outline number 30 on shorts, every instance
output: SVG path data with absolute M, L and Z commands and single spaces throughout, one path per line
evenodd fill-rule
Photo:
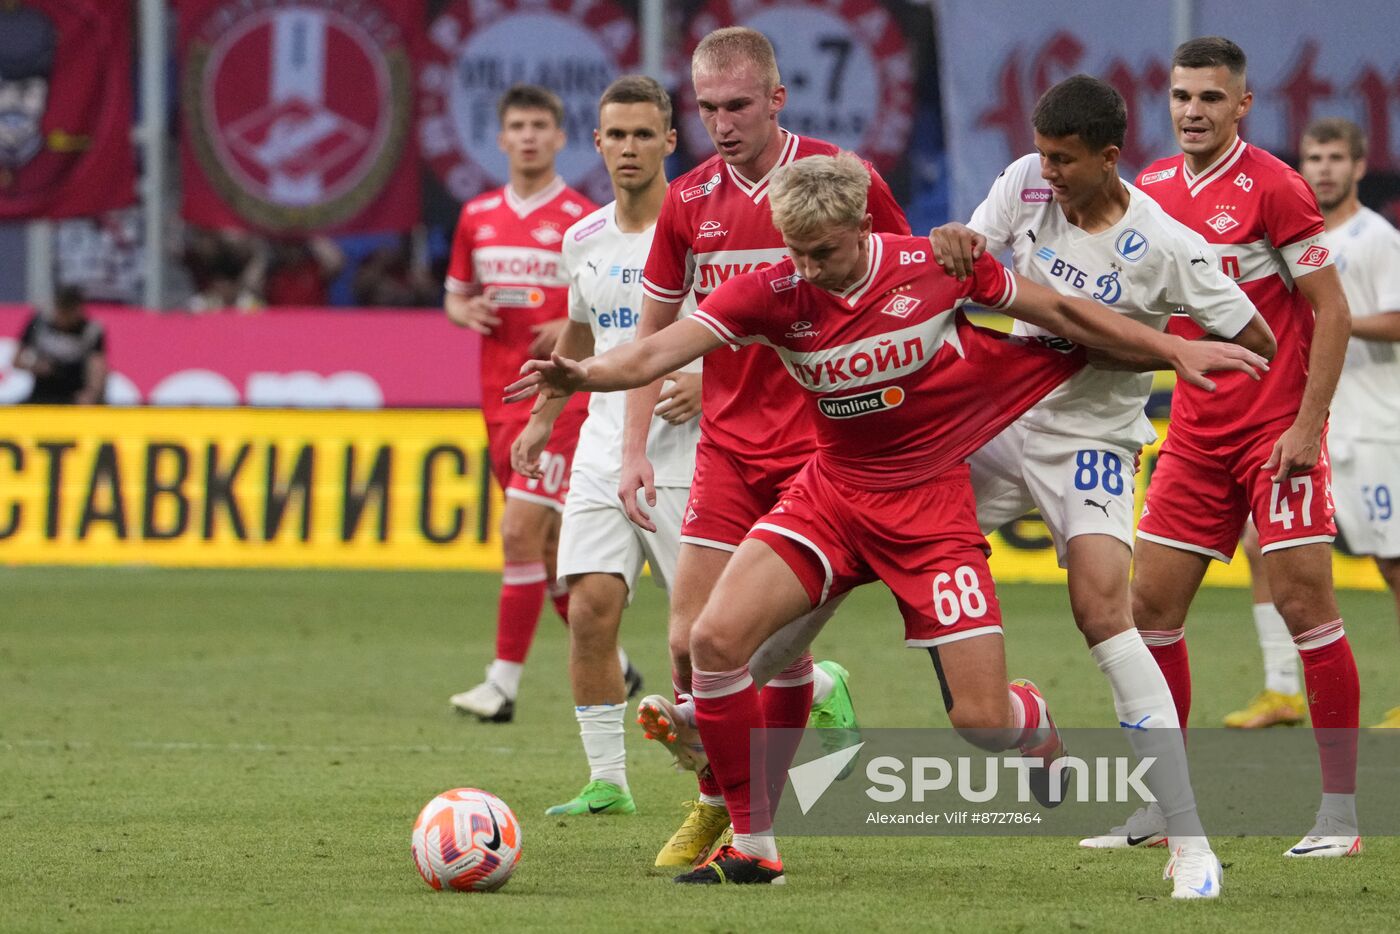
M 987 601 L 981 590 L 981 583 L 976 571 L 972 566 L 959 566 L 952 574 L 941 572 L 934 577 L 932 586 L 934 607 L 939 623 L 945 626 L 956 625 L 963 617 L 979 618 L 985 615 L 988 609 Z
M 540 461 L 541 477 L 529 479 L 527 483 L 527 489 L 532 492 L 542 488 L 544 492 L 552 496 L 559 492 L 564 481 L 567 464 L 566 458 L 560 454 L 544 451 L 541 455 Z
M 1122 458 L 1110 451 L 1081 450 L 1076 453 L 1076 470 L 1074 478 L 1075 488 L 1081 491 L 1089 491 L 1100 487 L 1109 494 L 1115 496 L 1121 495 L 1125 488 Z

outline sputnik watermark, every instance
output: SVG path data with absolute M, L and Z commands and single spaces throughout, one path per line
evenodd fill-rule
M 956 783 L 956 794 L 966 802 L 980 804 L 995 800 L 1000 795 L 1000 779 L 1008 769 L 1015 773 L 1015 801 L 1027 805 L 1034 800 L 1030 787 L 1031 771 L 1048 767 L 1050 800 L 1055 803 L 1062 801 L 1063 772 L 1072 772 L 1073 800 L 1080 802 L 1146 803 L 1157 801 L 1144 781 L 1145 774 L 1157 760 L 1151 756 L 1135 762 L 1127 757 L 1097 757 L 1091 762 L 1072 756 L 1063 756 L 1048 764 L 1039 757 L 1015 757 L 999 758 L 990 755 L 979 758 L 961 756 L 952 761 L 942 757 L 914 757 L 907 762 L 892 756 L 882 756 L 871 760 L 866 766 L 866 778 L 874 784 L 865 793 L 871 800 L 886 803 L 908 800 L 922 804 L 927 794 L 948 791 Z M 907 765 L 910 776 L 909 782 L 902 777 Z M 979 777 L 983 785 L 980 789 L 974 786 Z
M 764 776 L 762 787 L 775 788 L 779 775 L 787 779 L 780 795 L 759 795 L 776 835 L 1102 835 L 1156 800 L 1176 815 L 1195 804 L 1204 827 L 1212 834 L 1280 835 L 1314 819 L 1320 794 L 1319 748 L 1355 749 L 1358 805 L 1370 834 L 1400 834 L 1400 797 L 1393 793 L 1400 772 L 1400 742 L 1384 731 L 1279 731 L 1193 730 L 1189 751 L 1179 730 L 1120 728 L 1060 729 L 1060 755 L 1039 759 L 1014 749 L 999 753 L 985 751 L 952 729 L 867 729 L 860 732 L 768 729 L 752 734 L 751 774 Z
M 883 804 L 902 802 L 923 803 L 932 795 L 953 791 L 961 800 L 971 804 L 986 804 L 1001 795 L 1001 781 L 1007 772 L 1014 773 L 1015 803 L 1030 804 L 1035 800 L 1030 786 L 1032 770 L 1048 769 L 1050 800 L 1059 804 L 1064 787 L 1073 788 L 1072 800 L 1083 802 L 1138 804 L 1157 801 L 1144 779 L 1157 758 L 1148 756 L 1137 762 L 1125 756 L 1095 757 L 1092 761 L 1065 755 L 1048 764 L 1039 757 L 1016 756 L 1003 758 L 989 755 L 983 757 L 961 756 L 950 759 L 938 756 L 914 756 L 906 760 L 893 756 L 879 756 L 865 763 L 864 775 L 869 784 L 863 791 L 869 800 Z M 810 811 L 865 745 L 861 743 L 789 769 L 788 776 L 803 815 Z M 1063 773 L 1069 771 L 1072 777 L 1067 786 L 1063 783 Z M 960 822 L 945 818 L 944 823 Z

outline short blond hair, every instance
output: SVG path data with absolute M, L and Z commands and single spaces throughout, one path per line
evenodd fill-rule
M 759 31 L 746 27 L 733 26 L 714 30 L 702 39 L 692 56 L 692 73 L 703 71 L 709 73 L 736 70 L 746 65 L 752 67 L 765 81 L 769 91 L 778 87 L 781 81 L 773 47 L 768 38 Z
M 801 159 L 778 172 L 771 185 L 769 197 L 774 225 L 785 235 L 807 236 L 819 234 L 832 227 L 859 227 L 867 212 L 868 191 L 871 181 L 869 170 L 856 155 L 843 151 L 834 156 L 813 156 Z

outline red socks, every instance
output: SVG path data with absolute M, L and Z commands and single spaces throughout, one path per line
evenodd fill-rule
M 534 638 L 546 592 L 546 571 L 543 562 L 524 563 L 507 563 L 504 568 L 498 608 L 498 619 L 495 657 L 500 660 L 523 664 Z
M 776 812 L 789 768 L 800 744 L 803 729 L 807 726 L 813 698 L 814 661 L 810 652 L 805 652 L 799 658 L 773 677 L 758 694 L 766 728 L 792 731 L 781 734 L 769 734 L 766 763 L 768 800 L 771 812 Z
M 1342 620 L 1338 619 L 1293 637 L 1301 658 L 1315 738 L 1318 743 L 1323 793 L 1355 794 L 1360 691 L 1358 674 L 1353 655 L 1343 629 Z
M 1142 630 L 1140 634 L 1157 663 L 1166 681 L 1175 705 L 1181 730 L 1186 730 L 1191 704 L 1191 679 L 1187 648 L 1184 638 L 1184 629 L 1161 631 Z
M 771 812 L 768 808 L 765 781 L 751 781 L 751 762 L 762 762 L 762 756 L 751 757 L 750 731 L 765 726 L 759 695 L 746 666 L 732 671 L 716 672 L 693 670 L 692 681 L 697 723 L 713 775 L 720 786 L 736 835 L 768 830 L 771 825 Z

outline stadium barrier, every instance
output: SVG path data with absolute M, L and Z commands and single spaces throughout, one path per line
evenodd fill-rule
M 459 408 L 480 405 L 478 335 L 452 325 L 440 310 L 414 309 L 275 308 L 251 315 L 230 312 L 199 315 L 151 312 L 137 307 L 91 305 L 87 312 L 105 328 L 108 363 L 107 402 L 115 405 L 304 407 L 311 408 Z M 23 401 L 33 384 L 29 374 L 11 367 L 21 334 L 33 311 L 28 305 L 0 304 L 0 403 Z
M 0 561 L 15 564 L 143 564 L 192 567 L 500 568 L 500 551 L 494 527 L 500 506 L 499 492 L 489 483 L 485 426 L 479 411 L 348 411 L 137 409 L 19 407 L 8 409 L 0 435 Z
M 0 435 L 0 562 L 11 564 L 143 564 L 197 567 L 328 567 L 406 569 L 499 569 L 501 559 L 496 525 L 502 500 L 487 467 L 485 426 L 479 410 L 311 411 L 254 409 L 70 408 L 21 406 L 8 409 Z M 999 581 L 1063 581 L 1043 522 L 1032 515 L 992 535 L 992 569 Z M 1371 561 L 1338 553 L 1334 565 L 1338 587 L 1380 589 L 1383 585 Z M 1246 586 L 1249 578 L 1242 558 L 1227 566 L 1213 564 L 1207 585 Z M 1144 452 L 1137 482 L 1139 507 L 1157 453 L 1155 445 Z

